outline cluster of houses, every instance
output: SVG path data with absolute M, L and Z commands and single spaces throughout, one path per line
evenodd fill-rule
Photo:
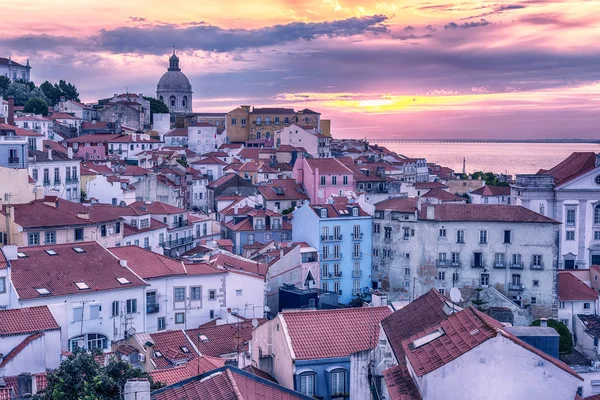
M 148 372 L 153 380 L 167 385 L 151 393 L 148 381 L 130 381 L 124 389 L 125 398 L 197 398 L 366 399 L 442 399 L 452 393 L 459 398 L 576 399 L 600 393 L 600 315 L 600 195 L 600 154 L 576 152 L 552 169 L 518 177 L 507 186 L 495 187 L 461 177 L 450 169 L 396 153 L 363 140 L 332 139 L 329 122 L 310 109 L 239 107 L 228 113 L 153 114 L 143 95 L 124 93 L 89 105 L 64 100 L 46 117 L 19 112 L 8 98 L 0 127 L 0 399 L 20 399 L 44 389 L 47 374 L 78 348 L 103 350 L 102 364 L 114 356 Z M 565 325 L 581 360 L 567 364 L 559 360 L 559 337 L 547 320 Z M 215 384 L 224 390 L 214 398 Z

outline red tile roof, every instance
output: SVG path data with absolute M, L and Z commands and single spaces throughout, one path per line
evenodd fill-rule
M 353 217 L 352 208 L 358 208 L 359 212 L 358 216 L 363 217 L 370 216 L 362 209 L 358 203 L 335 203 L 333 204 L 320 204 L 308 205 L 315 213 L 319 218 L 321 214 L 320 210 L 324 208 L 327 209 L 327 218 L 349 217 L 349 218 Z
M 433 188 L 435 189 L 430 189 L 427 193 L 421 196 L 423 198 L 434 198 L 439 200 L 442 202 L 466 202 L 466 198 L 453 194 L 443 189 L 439 188 Z
M 37 332 L 57 330 L 60 328 L 47 306 L 38 306 L 36 307 L 18 308 L 6 310 L 0 310 L 0 336 L 20 335 L 36 333 Z
M 253 326 L 251 320 L 248 320 L 237 323 L 225 324 L 210 326 L 205 325 L 199 328 L 186 330 L 187 335 L 196 346 L 201 355 L 206 355 L 214 357 L 218 357 L 239 351 L 243 351 L 246 347 L 245 343 L 252 339 Z M 265 323 L 267 319 L 259 319 L 259 324 Z M 241 335 L 241 339 L 238 343 L 236 337 Z M 201 335 L 205 335 L 206 339 L 200 340 Z
M 418 201 L 418 197 L 409 197 L 403 198 L 397 197 L 399 198 L 392 198 L 380 202 L 375 204 L 376 210 L 379 211 L 393 211 L 407 213 L 413 213 L 417 211 Z
M 521 206 L 497 204 L 460 204 L 444 203 L 435 205 L 431 204 L 423 205 L 418 219 L 425 220 L 429 220 L 427 217 L 427 209 L 433 207 L 435 211 L 434 216 L 431 220 L 443 222 L 446 221 L 476 221 L 499 222 L 545 223 L 559 224 L 559 222 L 530 210 Z
M 18 249 L 27 256 L 11 261 L 12 271 L 12 280 L 20 300 L 35 299 L 53 296 L 73 295 L 108 290 L 116 290 L 147 285 L 127 268 L 121 266 L 118 260 L 106 249 L 96 242 L 83 242 L 58 245 L 27 247 Z M 83 282 L 88 285 L 89 289 L 80 290 L 74 283 Z M 130 283 L 121 285 L 116 278 L 126 278 Z M 50 294 L 40 294 L 36 289 L 46 288 Z M 54 255 L 46 254 L 46 250 L 53 250 L 58 254 Z M 85 252 L 79 253 L 73 249 L 78 247 Z
M 152 392 L 152 400 L 173 400 L 190 399 L 213 400 L 309 400 L 313 398 L 294 391 L 240 369 L 230 366 L 223 367 L 169 386 L 165 387 Z
M 229 173 L 224 175 L 220 178 L 212 182 L 208 185 L 207 184 L 207 188 L 214 189 L 234 178 L 238 175 L 234 173 Z
M 275 179 L 263 186 L 258 186 L 258 189 L 263 196 L 268 201 L 291 200 L 298 201 L 308 199 L 308 197 L 301 183 L 296 183 L 294 179 Z
M 157 369 L 173 368 L 177 362 L 187 362 L 198 357 L 194 348 L 182 330 L 174 330 L 149 334 L 154 343 L 150 350 L 150 357 Z M 182 347 L 185 347 L 190 352 L 184 353 Z M 156 356 L 158 351 L 161 357 Z
M 7 354 L 4 357 L 0 363 L 0 368 L 4 367 L 12 360 L 32 342 L 42 337 L 45 334 L 42 332 L 37 332 L 39 333 L 32 334 L 28 336 L 18 345 L 14 348 Z
M 439 182 L 435 181 L 436 182 L 418 182 L 414 183 L 415 189 L 426 189 L 443 188 L 447 188 L 449 187 Z
M 174 128 L 165 134 L 165 136 L 172 137 L 187 137 L 188 135 L 188 129 L 186 128 Z
M 43 135 L 33 131 L 21 128 L 11 125 L 0 123 L 0 130 L 13 130 L 17 136 L 24 137 L 43 137 Z
M 143 228 L 134 227 L 131 225 L 124 223 L 124 238 L 128 236 L 134 235 L 155 230 L 162 229 L 168 227 L 168 225 L 156 220 L 151 218 L 150 221 L 150 226 Z M 126 213 L 121 215 L 127 215 Z
M 292 349 L 297 360 L 302 360 L 338 357 L 345 357 L 357 352 L 374 348 L 378 342 L 380 321 L 392 314 L 388 307 L 365 307 L 328 310 L 293 311 L 279 313 L 279 317 L 284 320 L 291 343 Z
M 137 246 L 111 247 L 110 252 L 120 259 L 127 261 L 127 265 L 138 275 L 142 278 L 153 278 L 177 275 L 185 275 L 186 273 L 183 263 L 142 248 Z
M 194 165 L 228 165 L 226 162 L 218 158 L 211 156 L 207 157 L 205 157 L 200 160 L 192 162 L 191 164 Z
M 492 186 L 486 185 L 470 193 L 473 194 L 483 196 L 485 197 L 490 196 L 510 196 L 510 187 Z
M 405 364 L 401 364 L 383 371 L 384 380 L 389 394 L 389 400 L 423 400 Z
M 164 214 L 170 215 L 171 214 L 179 214 L 186 213 L 186 210 L 165 203 L 159 202 L 150 202 L 152 203 L 138 201 L 131 204 L 128 206 L 141 215 L 149 213 L 161 215 Z
M 570 156 L 554 167 L 546 171 L 539 171 L 537 175 L 549 175 L 553 177 L 555 185 L 558 186 L 568 182 L 578 177 L 595 168 L 596 153 L 592 152 L 573 152 Z
M 341 174 L 353 174 L 352 170 L 346 166 L 338 160 L 334 158 L 313 158 L 309 159 L 305 159 L 309 167 L 314 172 L 318 167 L 320 175 Z
M 575 276 L 567 271 L 559 271 L 558 276 L 558 297 L 560 301 L 593 301 L 598 300 L 598 293 Z
M 228 252 L 220 251 L 219 253 L 212 256 L 209 262 L 209 264 L 221 269 L 228 271 L 236 272 L 253 275 L 264 278 L 268 268 L 265 264 L 256 262 Z
M 195 358 L 183 365 L 177 367 L 152 371 L 149 373 L 154 382 L 160 382 L 166 385 L 171 385 L 193 377 L 213 370 L 225 366 L 225 359 L 203 356 Z

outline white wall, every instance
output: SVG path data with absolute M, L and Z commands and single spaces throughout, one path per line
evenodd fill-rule
M 240 315 L 249 318 L 261 318 L 264 316 L 265 296 L 265 283 L 263 279 L 242 273 L 229 272 L 227 277 L 225 294 L 226 298 L 225 306 L 233 310 L 237 309 Z M 238 296 L 235 290 L 242 289 L 242 294 Z
M 122 189 L 120 182 L 108 182 L 107 177 L 103 175 L 96 175 L 95 178 L 87 182 L 86 189 L 87 199 L 96 198 L 101 203 L 117 205 L 120 205 L 122 201 L 129 205 L 136 201 L 136 196 L 135 191 L 130 191 Z M 113 199 L 117 199 L 115 201 L 113 204 Z
M 59 330 L 43 332 L 42 336 L 29 343 L 16 357 L 10 361 L 3 368 L 3 372 L 4 376 L 14 376 L 23 373 L 40 373 L 45 372 L 49 369 L 56 369 L 60 363 L 61 353 L 61 334 Z M 0 353 L 6 355 L 26 339 L 30 335 L 16 335 L 14 336 L 6 336 L 0 337 Z

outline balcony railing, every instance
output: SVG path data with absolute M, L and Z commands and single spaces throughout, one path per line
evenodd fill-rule
M 453 268 L 460 268 L 462 265 L 461 261 L 459 260 L 455 261 L 450 261 L 450 267 Z
M 535 270 L 543 270 L 544 268 L 544 267 L 543 263 L 537 263 L 539 264 L 531 263 L 530 265 L 530 269 Z
M 174 229 L 190 226 L 190 225 L 187 220 L 181 220 L 183 221 L 179 221 L 172 223 L 171 228 Z
M 362 252 L 353 252 L 352 257 L 354 259 L 358 259 L 362 258 L 363 254 Z
M 321 241 L 341 241 L 342 239 L 342 234 L 338 234 L 340 235 L 321 235 Z
M 322 273 L 322 279 L 329 279 L 333 278 L 333 274 L 331 273 Z
M 481 260 L 477 261 L 473 260 L 471 264 L 471 267 L 474 268 L 485 268 L 485 263 Z
M 437 267 L 442 268 L 444 268 L 449 267 L 450 261 L 447 259 L 439 259 L 435 261 L 437 262 L 436 263 Z
M 506 262 L 504 261 L 494 261 L 493 268 L 501 269 L 505 269 L 506 267 Z
M 354 278 L 358 278 L 362 277 L 362 270 L 353 270 L 352 273 L 352 277 Z
M 360 288 L 358 289 L 354 289 L 353 288 L 352 293 L 354 296 L 358 296 L 362 294 L 362 292 Z M 350 396 L 346 395 L 335 395 L 337 396 L 333 396 L 332 399 L 346 399 Z
M 18 158 L 20 157 L 9 157 L 8 159 L 8 163 L 11 164 L 18 164 L 20 159 Z
M 322 260 L 338 260 L 342 258 L 342 254 L 340 252 L 337 256 L 334 254 L 332 254 L 322 255 Z
M 352 239 L 355 240 L 361 240 L 363 237 L 363 233 L 357 233 L 359 234 L 353 233 L 352 234 Z
M 159 313 L 159 304 L 155 303 L 153 304 L 147 304 L 146 310 L 147 308 L 147 314 Z
M 43 183 L 44 186 L 50 186 L 50 180 L 44 180 Z
M 523 262 L 514 262 L 510 264 L 510 268 L 513 269 L 523 269 L 524 267 L 524 266 Z
M 189 236 L 189 237 L 182 238 L 174 240 L 166 241 L 165 241 L 159 244 L 161 245 L 159 246 L 167 248 L 184 245 L 193 242 L 194 238 L 193 236 Z
M 521 284 L 509 283 L 509 290 L 512 291 L 523 291 L 524 289 L 524 285 Z
M 61 184 L 61 180 L 59 179 L 54 179 L 54 185 L 59 185 Z
M 339 271 L 334 273 L 334 277 L 338 278 L 341 277 L 342 277 L 342 271 Z
M 78 181 L 80 180 L 76 177 L 74 178 L 67 178 L 66 181 L 67 184 L 72 184 L 80 182 Z

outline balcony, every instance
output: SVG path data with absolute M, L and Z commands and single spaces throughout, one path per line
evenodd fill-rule
M 536 264 L 532 262 L 530 265 L 530 269 L 535 270 L 543 270 L 544 268 L 544 267 L 543 263 L 540 263 Z
M 50 186 L 50 180 L 46 180 L 46 178 L 43 182 L 43 186 Z
M 342 234 L 338 234 L 340 235 L 321 235 L 321 241 L 326 242 L 341 241 L 342 239 Z
M 461 268 L 462 264 L 461 261 L 457 260 L 458 261 L 450 261 L 450 267 L 453 268 Z
M 159 304 L 155 303 L 153 304 L 147 304 L 146 308 L 147 310 L 147 314 L 159 313 Z
M 75 184 L 79 182 L 79 179 L 76 177 L 72 178 L 67 178 L 66 180 L 66 184 Z
M 8 159 L 8 163 L 11 164 L 17 164 L 19 163 L 20 159 L 19 157 L 9 157 Z
M 188 236 L 190 237 L 183 238 L 167 241 L 161 243 L 160 246 L 166 248 L 170 248 L 174 247 L 188 244 L 193 242 L 194 238 L 193 236 Z
M 356 241 L 358 240 L 362 240 L 363 238 L 363 233 L 357 233 L 359 234 L 353 233 L 352 234 L 352 239 Z
M 353 253 L 352 256 L 353 259 L 361 259 L 363 255 L 362 251 L 357 253 Z
M 351 293 L 355 296 L 360 296 L 362 293 L 361 289 L 353 289 Z M 350 396 L 344 395 L 336 395 L 331 398 L 333 399 L 346 399 Z
M 333 274 L 331 273 L 322 273 L 322 279 L 329 279 L 333 278 Z
M 337 256 L 334 254 L 332 254 L 322 255 L 322 261 L 326 261 L 339 260 L 342 258 L 342 254 L 340 252 Z
M 358 278 L 362 277 L 362 270 L 353 270 L 352 273 L 352 277 L 354 278 Z
M 439 259 L 437 260 L 436 261 L 436 266 L 439 268 L 445 268 L 449 267 L 450 263 L 450 261 L 446 259 Z
M 503 261 L 494 261 L 493 268 L 498 269 L 505 269 L 506 267 L 506 263 Z
M 335 272 L 334 275 L 335 278 L 338 278 L 342 277 L 342 271 L 337 271 L 339 272 Z
M 523 269 L 524 267 L 524 266 L 523 262 L 514 262 L 510 264 L 510 269 Z
M 471 264 L 471 267 L 474 268 L 485 268 L 485 263 L 481 260 L 477 261 L 473 260 Z
M 61 180 L 59 179 L 54 179 L 54 186 L 60 185 L 61 184 Z
M 521 284 L 509 283 L 509 291 L 519 291 L 519 292 L 524 290 L 524 285 Z
M 172 229 L 176 229 L 184 227 L 190 226 L 190 225 L 187 220 L 181 220 L 183 221 L 179 221 L 172 223 L 171 228 Z

